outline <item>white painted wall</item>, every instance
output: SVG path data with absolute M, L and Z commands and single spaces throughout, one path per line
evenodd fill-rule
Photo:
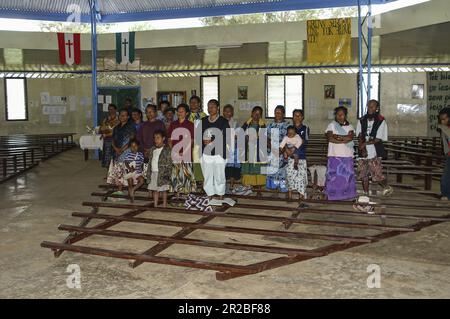
M 5 110 L 4 85 L 0 82 L 0 135 L 24 133 L 74 132 L 80 134 L 86 133 L 85 125 L 92 125 L 92 119 L 86 119 L 86 113 L 91 107 L 81 107 L 78 103 L 76 112 L 67 112 L 61 125 L 49 124 L 47 115 L 42 115 L 42 108 L 39 104 L 41 91 L 47 91 L 52 95 L 60 95 L 64 96 L 75 95 L 79 98 L 83 96 L 90 96 L 90 79 L 27 79 L 28 101 L 34 101 L 36 107 L 29 107 L 29 121 L 19 122 L 5 122 Z M 381 102 L 382 112 L 387 118 L 391 135 L 399 135 L 422 136 L 427 134 L 426 127 L 426 91 L 424 100 L 411 100 L 411 88 L 413 84 L 426 84 L 426 73 L 382 73 L 381 78 Z M 351 98 L 353 103 L 349 111 L 349 119 L 352 123 L 356 123 L 356 103 L 357 97 L 356 74 L 345 75 L 331 74 L 307 74 L 305 78 L 305 110 L 306 122 L 310 125 L 312 133 L 322 133 L 329 121 L 328 112 L 338 105 L 339 98 Z M 248 86 L 248 101 L 260 101 L 265 108 L 265 77 L 261 75 L 246 75 L 234 76 L 220 76 L 220 93 L 222 106 L 228 103 L 238 106 L 237 91 L 238 86 Z M 200 95 L 200 77 L 195 77 L 178 78 L 149 78 L 141 80 L 141 97 L 156 97 L 157 90 L 164 91 L 176 90 L 185 91 L 189 98 L 191 90 L 196 90 Z M 336 85 L 336 100 L 324 100 L 324 88 L 326 84 Z M 241 123 L 249 117 L 249 112 L 236 110 L 236 117 Z M 408 113 L 402 112 L 398 105 L 417 105 Z

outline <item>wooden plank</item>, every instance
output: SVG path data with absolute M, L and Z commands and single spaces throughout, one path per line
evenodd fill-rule
M 310 252 L 309 250 L 283 247 L 274 247 L 258 245 L 222 242 L 185 238 L 176 238 L 169 236 L 156 235 L 145 233 L 139 233 L 111 230 L 106 230 L 67 225 L 60 225 L 57 229 L 68 231 L 84 232 L 97 235 L 125 238 L 138 239 L 151 241 L 166 242 L 174 244 L 192 245 L 194 246 L 211 247 L 225 249 L 240 250 L 258 252 L 262 252 L 278 254 L 285 254 L 289 255 L 296 254 L 303 254 L 317 257 L 322 255 L 316 252 Z
M 256 228 L 251 228 L 215 225 L 210 225 L 188 222 L 171 221 L 165 220 L 145 218 L 125 217 L 103 214 L 79 213 L 76 212 L 71 215 L 77 217 L 88 217 L 98 219 L 104 219 L 118 221 L 131 222 L 149 224 L 161 225 L 177 227 L 189 227 L 193 229 L 200 229 L 227 232 L 245 233 L 259 235 L 308 239 L 314 239 L 334 241 L 354 241 L 369 242 L 373 241 L 373 236 L 365 236 L 361 237 L 353 236 L 331 235 L 313 233 L 280 231 Z

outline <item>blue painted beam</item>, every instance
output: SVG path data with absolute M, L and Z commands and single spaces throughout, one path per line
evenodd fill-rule
M 184 18 L 204 17 L 230 15 L 283 11 L 327 8 L 351 6 L 357 6 L 357 0 L 280 0 L 276 2 L 252 3 L 247 3 L 228 5 L 209 7 L 202 7 L 171 9 L 165 9 L 141 12 L 113 13 L 109 14 L 100 10 L 102 16 L 101 23 L 111 23 L 137 21 L 162 20 Z M 38 11 L 19 11 L 12 8 L 0 9 L 0 18 L 9 18 L 39 20 L 58 21 L 66 21 L 69 15 L 68 13 L 57 13 Z M 80 21 L 89 23 L 91 18 L 89 13 L 83 13 Z M 371 4 L 382 4 L 397 1 L 395 0 L 373 0 Z

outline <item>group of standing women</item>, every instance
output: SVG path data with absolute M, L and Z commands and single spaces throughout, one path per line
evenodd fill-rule
M 103 166 L 109 166 L 108 183 L 119 185 L 123 185 L 123 172 L 113 164 L 121 161 L 126 151 L 134 140 L 146 162 L 144 171 L 148 170 L 150 154 L 148 150 L 153 150 L 156 131 L 172 154 L 164 165 L 170 165 L 171 172 L 161 186 L 179 195 L 197 192 L 197 182 L 203 182 L 203 189 L 209 197 L 216 196 L 222 198 L 230 181 L 228 192 L 232 194 L 249 194 L 253 191 L 259 192 L 264 188 L 288 194 L 288 199 L 292 199 L 294 193 L 299 194 L 300 199 L 305 198 L 308 184 L 308 172 L 306 154 L 309 136 L 309 127 L 304 124 L 304 114 L 302 109 L 293 110 L 291 124 L 286 119 L 285 108 L 280 105 L 275 108 L 273 122 L 267 124 L 263 116 L 263 109 L 259 106 L 254 107 L 249 118 L 240 126 L 234 117 L 234 109 L 232 105 L 225 105 L 220 116 L 220 108 L 218 100 L 210 100 L 207 104 L 209 116 L 202 110 L 200 97 L 193 96 L 187 104 L 178 105 L 173 121 L 165 123 L 158 118 L 156 105 L 148 105 L 146 109 L 147 121 L 142 122 L 142 112 L 134 110 L 122 109 L 117 117 L 117 108 L 113 105 L 109 105 L 109 113 L 102 123 L 101 130 L 104 140 L 104 149 Z M 326 172 L 325 193 L 329 200 L 341 200 L 356 198 L 356 176 L 353 163 L 355 130 L 347 119 L 347 109 L 343 107 L 335 108 L 335 120 L 329 124 L 325 131 L 328 142 L 328 163 Z M 234 130 L 241 128 L 245 133 L 245 146 L 240 148 L 234 135 L 230 144 L 226 146 L 226 138 L 229 129 Z M 214 131 L 223 133 L 223 148 L 213 148 L 213 152 L 208 152 L 216 139 Z M 202 136 L 200 143 L 194 143 L 196 129 Z M 234 182 L 241 180 L 241 186 L 234 188 Z M 261 134 L 265 134 L 266 139 L 262 138 Z

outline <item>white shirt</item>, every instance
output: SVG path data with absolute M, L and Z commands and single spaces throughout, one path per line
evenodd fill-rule
M 328 157 L 353 157 L 354 153 L 354 150 L 346 145 L 347 144 L 341 144 L 331 143 L 331 141 L 328 145 Z M 325 131 L 325 133 L 330 132 L 334 133 L 332 134 L 343 135 L 336 130 L 334 122 L 330 123 Z M 347 134 L 352 131 L 354 131 L 354 130 L 353 126 L 349 124 L 350 125 L 344 126 L 341 127 L 346 131 Z
M 383 141 L 387 141 L 388 139 L 388 130 L 387 125 L 385 120 L 383 120 L 383 121 L 379 127 L 376 136 L 376 138 L 381 140 Z M 375 145 L 366 145 L 367 155 L 368 153 L 367 159 L 372 159 L 376 157 L 377 157 Z M 374 120 L 368 120 L 368 124 L 366 136 L 366 141 L 369 141 L 370 135 L 374 122 Z M 356 133 L 358 137 L 362 130 L 361 123 L 361 121 L 358 121 Z
M 161 148 L 157 148 L 153 151 L 153 155 L 151 165 L 152 172 L 158 172 L 158 164 L 160 155 L 162 151 L 163 147 L 159 147 Z
M 288 145 L 288 149 L 289 148 L 293 146 L 296 148 L 299 148 L 302 144 L 302 140 L 301 138 L 297 133 L 294 137 L 290 138 L 290 137 L 286 135 L 283 139 L 280 145 L 280 148 L 282 148 L 287 145 Z

